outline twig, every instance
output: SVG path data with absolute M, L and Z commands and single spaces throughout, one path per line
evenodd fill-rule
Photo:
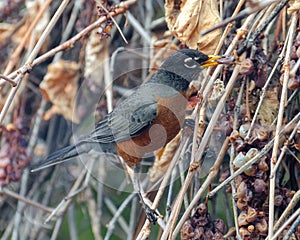
M 300 215 L 300 208 L 298 208 L 283 224 L 279 229 L 273 236 L 273 237 L 269 239 L 272 240 L 276 240 L 279 235 L 296 217 L 298 219 L 295 221 L 296 227 L 299 225 Z M 290 239 L 288 235 L 288 233 L 283 239 L 283 240 L 287 240 Z M 295 229 L 294 227 L 293 229 Z
M 250 47 L 252 46 L 254 42 L 261 33 L 270 23 L 278 14 L 282 9 L 288 2 L 290 0 L 284 0 L 277 4 L 276 6 L 272 13 L 268 15 L 267 16 L 266 20 L 257 28 L 249 40 L 244 42 L 244 45 L 239 49 L 237 51 L 238 57 Z M 263 2 L 267 5 L 266 6 L 273 3 L 273 2 L 277 2 L 275 1 L 270 1 L 270 3 L 268 5 L 267 1 L 265 1 Z
M 100 223 L 100 219 L 98 215 L 97 214 L 96 207 L 96 203 L 91 190 L 90 188 L 87 188 L 86 193 L 87 202 L 89 215 L 91 220 L 91 226 L 93 234 L 94 239 L 97 240 L 102 240 L 100 233 L 100 227 L 99 229 Z
M 113 217 L 107 225 L 107 231 L 104 240 L 106 240 L 110 239 L 111 235 L 112 235 L 115 228 L 116 222 L 120 220 L 119 219 L 122 213 L 130 202 L 136 195 L 136 193 L 131 193 L 122 203 L 118 209 L 116 210 L 115 208 L 114 212 Z M 106 200 L 105 199 L 107 205 L 108 203 L 106 198 Z M 125 232 L 127 232 L 126 230 Z
M 73 240 L 78 240 L 77 236 L 78 236 L 77 230 L 75 222 L 76 217 L 75 219 L 74 208 L 74 204 L 72 203 L 69 207 L 67 213 L 68 219 L 68 223 L 70 231 L 69 230 L 70 234 L 70 238 Z
M 0 80 L 1 78 L 10 83 L 13 87 L 17 86 L 17 83 L 12 79 L 2 74 L 0 74 Z
M 180 156 L 186 147 L 188 142 L 189 137 L 184 135 L 186 135 L 184 131 L 183 132 L 182 139 L 178 148 L 173 158 L 171 163 L 170 163 L 166 173 L 162 181 L 156 196 L 151 207 L 152 209 L 156 209 L 161 199 L 165 189 L 168 184 L 172 171 L 177 163 L 178 160 Z M 150 232 L 150 224 L 149 220 L 146 220 L 136 240 L 147 239 L 148 239 Z
M 76 22 L 77 16 L 82 6 L 83 2 L 83 0 L 75 0 L 71 15 L 67 24 L 66 27 L 62 33 L 62 37 L 60 43 L 61 44 L 67 40 L 71 33 L 73 29 L 74 25 Z M 54 63 L 61 59 L 63 52 L 58 52 L 54 57 L 54 58 L 52 62 Z
M 278 0 L 267 0 L 263 2 L 260 2 L 253 7 L 252 6 L 245 9 L 235 16 L 229 18 L 224 20 L 220 23 L 209 29 L 202 32 L 200 33 L 203 35 L 205 35 L 211 32 L 228 24 L 233 21 L 239 20 L 244 18 L 260 10 L 277 1 Z
M 122 38 L 126 44 L 128 44 L 128 40 L 127 42 L 126 38 L 123 33 L 119 25 L 111 14 L 103 5 L 99 0 L 97 0 L 97 4 L 99 4 L 102 9 L 103 9 L 113 22 L 115 25 Z
M 114 205 L 112 201 L 108 198 L 106 197 L 104 198 L 104 202 L 113 216 L 116 216 L 113 222 L 111 221 L 114 224 L 108 228 L 114 228 L 115 223 L 117 220 L 119 224 L 122 229 L 126 234 L 129 228 L 129 227 L 123 217 L 121 217 L 121 214 L 124 210 L 127 205 L 132 199 L 134 196 L 134 194 L 132 194 L 129 196 L 133 195 L 132 197 L 128 197 L 125 205 L 123 201 L 122 206 L 122 208 L 117 209 Z M 107 236 L 105 236 L 105 240 L 108 240 Z M 112 234 L 112 231 L 110 231 L 110 234 Z
M 173 233 L 173 234 L 172 238 L 175 239 L 177 235 L 178 235 L 181 228 L 184 223 L 188 218 L 190 214 L 190 213 L 196 204 L 198 204 L 199 200 L 204 192 L 209 186 L 215 178 L 216 177 L 218 173 L 224 157 L 228 148 L 229 142 L 229 138 L 227 137 L 224 142 L 216 160 L 213 166 L 210 170 L 210 172 L 203 184 L 202 183 L 201 187 L 193 198 L 188 207 L 181 217 Z
M 0 194 L 4 194 L 15 199 L 19 201 L 21 201 L 29 205 L 33 206 L 49 213 L 53 211 L 53 209 L 45 206 L 44 205 L 29 199 L 22 196 L 13 192 L 6 188 L 2 189 L 0 189 Z
M 127 240 L 131 240 L 135 238 L 134 237 L 135 225 L 137 221 L 136 217 L 137 213 L 137 197 L 134 197 L 132 200 L 131 204 L 131 208 L 129 224 L 129 229 L 127 237 Z
M 53 229 L 52 234 L 50 240 L 56 240 L 58 236 L 59 231 L 63 222 L 63 216 L 60 216 L 56 222 L 55 224 L 54 231 Z
M 274 226 L 274 231 L 278 230 L 281 224 L 282 225 L 284 220 L 288 217 L 287 216 L 291 214 L 291 213 L 297 205 L 299 203 L 300 199 L 300 190 L 298 190 L 294 195 L 287 207 L 286 207 L 284 211 L 279 218 Z
M 190 169 L 186 178 L 184 186 L 181 189 L 179 193 L 172 212 L 170 217 L 170 221 L 167 223 L 166 228 L 162 235 L 162 239 L 166 240 L 169 234 L 171 233 L 178 216 L 180 210 L 179 209 L 181 206 L 181 201 L 195 173 L 195 169 L 200 166 L 202 156 L 209 139 L 211 130 L 212 131 L 218 117 L 226 101 L 226 96 L 230 93 L 226 91 L 233 86 L 230 86 L 235 80 L 238 74 L 239 67 L 237 66 L 230 79 L 231 84 L 228 83 L 225 93 L 222 98 L 218 103 L 217 108 L 219 112 L 215 111 L 213 117 L 210 122 L 204 135 L 198 150 L 191 164 Z M 231 43 L 226 52 L 225 55 L 231 54 L 239 39 L 242 38 L 244 32 L 249 26 L 254 17 L 255 16 L 251 15 L 246 20 Z M 217 78 L 222 68 L 221 64 L 217 67 L 210 80 L 206 85 L 204 90 L 202 89 L 203 94 L 203 98 L 202 105 L 204 101 L 205 102 L 213 86 L 213 81 Z
M 300 127 L 300 120 L 294 128 L 288 139 L 283 147 L 276 163 L 273 169 L 273 171 L 271 171 L 270 175 L 270 179 L 275 177 L 276 172 L 285 154 L 288 149 L 287 145 L 292 142 L 293 139 L 295 135 Z M 296 155 L 295 157 L 297 158 Z
M 127 14 L 128 21 L 130 22 L 135 29 L 148 44 L 151 45 L 151 36 L 146 32 L 142 26 L 134 16 L 128 11 Z
M 276 131 L 274 139 L 274 144 L 270 164 L 270 171 L 273 172 L 276 164 L 277 158 L 277 154 L 279 147 L 279 143 L 280 139 L 279 134 L 281 130 L 282 126 L 284 112 L 287 95 L 287 89 L 289 77 L 290 69 L 289 65 L 291 57 L 291 53 L 293 44 L 293 37 L 295 33 L 298 19 L 298 13 L 293 13 L 292 17 L 288 39 L 287 46 L 286 56 L 284 62 L 284 76 L 282 89 L 278 114 L 277 122 Z M 269 227 L 268 234 L 269 238 L 273 238 L 274 215 L 275 201 L 274 196 L 275 198 L 275 193 L 276 177 L 270 179 L 269 198 L 269 222 L 268 220 Z
M 283 239 L 283 240 L 287 240 L 291 239 L 291 237 L 294 231 L 296 231 L 296 230 L 300 223 L 300 207 L 297 212 L 299 213 L 294 215 L 296 216 L 298 215 L 297 219 L 294 222 L 290 228 L 285 235 Z M 290 222 L 293 216 L 291 216 L 288 220 L 287 222 Z

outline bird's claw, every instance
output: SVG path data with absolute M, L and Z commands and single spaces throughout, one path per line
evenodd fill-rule
M 144 208 L 147 219 L 153 224 L 156 224 L 159 214 L 154 210 L 150 208 L 150 207 L 146 205 Z

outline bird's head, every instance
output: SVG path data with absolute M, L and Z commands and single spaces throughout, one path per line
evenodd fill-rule
M 215 66 L 219 64 L 218 60 L 219 60 L 225 57 L 217 55 L 207 55 L 197 50 L 191 49 L 184 49 L 173 52 L 169 57 L 162 65 L 161 68 L 168 70 L 171 69 L 178 69 L 183 70 L 190 71 L 194 69 L 198 71 L 202 69 L 203 68 L 211 66 Z
M 203 68 L 211 66 L 215 66 L 221 63 L 228 63 L 222 60 L 226 58 L 222 56 L 212 55 L 207 55 L 203 53 L 196 50 L 190 49 L 183 49 L 174 52 L 169 56 L 161 66 L 159 72 L 159 77 L 154 80 L 170 86 L 171 86 L 178 90 L 182 90 L 187 89 L 190 82 L 196 79 Z M 164 75 L 169 77 L 163 77 Z

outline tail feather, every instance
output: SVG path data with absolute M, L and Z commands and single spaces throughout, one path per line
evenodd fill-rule
M 79 143 L 76 143 L 78 144 L 68 146 L 57 151 L 49 155 L 46 159 L 33 169 L 31 171 L 33 172 L 38 171 L 51 166 L 70 160 L 70 159 L 79 155 L 83 153 L 86 153 L 90 151 L 90 148 L 89 148 L 83 144 Z

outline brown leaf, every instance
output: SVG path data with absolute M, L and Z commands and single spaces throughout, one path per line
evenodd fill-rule
M 78 119 L 74 112 L 74 109 L 76 102 L 75 100 L 77 92 L 77 85 L 79 77 L 79 71 L 80 67 L 76 62 L 72 62 L 60 60 L 59 62 L 52 64 L 48 66 L 48 71 L 40 85 L 40 88 L 45 98 L 53 103 L 53 109 L 50 109 L 48 113 L 46 113 L 46 118 L 51 118 L 54 114 L 58 113 L 62 114 L 65 118 L 74 122 L 78 124 Z
M 13 41 L 17 43 L 19 43 L 23 40 L 24 36 L 27 32 L 30 26 L 34 20 L 37 14 L 43 6 L 44 2 L 43 0 L 31 1 L 26 0 L 25 4 L 27 9 L 27 12 L 24 17 L 25 21 L 25 22 L 16 33 L 13 37 Z M 28 38 L 25 45 L 25 48 L 31 48 L 33 44 L 35 44 L 40 38 L 44 30 L 48 24 L 50 20 L 50 13 L 48 8 L 42 15 L 34 29 L 31 33 L 31 37 Z M 44 43 L 41 52 L 45 52 L 49 41 L 49 36 Z
M 289 6 L 287 10 L 288 14 L 294 14 L 292 13 L 296 12 L 300 10 L 300 0 L 290 0 L 289 2 Z
M 171 0 L 167 0 L 165 5 L 166 15 L 166 20 L 168 27 L 173 33 L 176 37 L 190 48 L 197 49 L 207 54 L 210 54 L 214 52 L 221 36 L 221 30 L 219 29 L 208 34 L 202 37 L 200 32 L 215 25 L 220 22 L 220 18 L 218 8 L 218 4 L 216 0 L 202 1 L 196 0 L 182 1 L 180 6 L 177 1 Z
M 260 120 L 260 123 L 264 125 L 270 125 L 274 120 L 277 116 L 279 107 L 279 101 L 277 97 L 278 95 L 278 89 L 276 88 L 274 88 L 267 91 L 258 114 L 258 120 Z
M 99 41 L 99 34 L 97 34 L 98 29 L 97 29 L 93 31 L 92 31 L 87 42 L 87 44 L 85 50 L 85 56 L 86 54 L 85 60 L 84 77 L 98 86 L 102 84 L 104 72 L 103 65 L 103 61 L 107 61 L 108 56 L 107 45 L 107 41 L 104 39 L 101 40 L 103 41 Z
M 6 38 L 10 36 L 10 35 L 13 31 L 15 27 L 14 26 L 14 25 L 6 23 L 0 23 L 0 43 L 2 43 Z

